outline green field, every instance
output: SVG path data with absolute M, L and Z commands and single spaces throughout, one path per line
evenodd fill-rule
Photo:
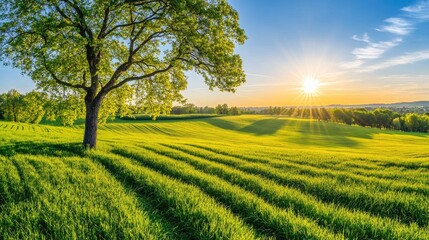
M 142 120 L 112 122 L 100 127 L 98 149 L 94 151 L 84 151 L 81 147 L 84 126 L 66 127 L 0 122 L 0 239 L 24 239 L 47 238 L 82 239 L 282 239 L 429 239 L 429 135 L 367 128 L 308 120 L 259 116 L 232 116 L 200 119 L 148 121 Z

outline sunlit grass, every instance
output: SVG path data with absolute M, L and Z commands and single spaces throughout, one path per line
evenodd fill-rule
M 98 150 L 86 152 L 80 146 L 83 129 L 82 124 L 71 128 L 55 126 L 22 124 L 0 121 L 0 238 L 41 238 L 172 239 L 247 239 L 272 237 L 294 239 L 427 239 L 429 226 L 429 157 L 428 134 L 412 133 L 365 128 L 304 119 L 258 116 L 232 116 L 202 119 L 149 121 L 143 120 L 111 122 L 100 127 Z

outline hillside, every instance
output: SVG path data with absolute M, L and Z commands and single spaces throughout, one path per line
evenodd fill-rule
M 64 127 L 0 122 L 0 238 L 47 238 L 124 239 L 254 239 L 258 238 L 303 239 L 429 239 L 429 144 L 429 134 L 408 133 L 374 129 L 301 119 L 267 117 L 263 116 L 232 116 L 201 119 L 148 121 L 143 120 L 111 122 L 99 128 L 99 148 L 95 151 L 83 151 L 80 146 L 84 126 Z

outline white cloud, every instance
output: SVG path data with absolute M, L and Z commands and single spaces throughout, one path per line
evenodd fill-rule
M 356 35 L 355 35 L 351 38 L 357 41 L 361 41 L 364 42 L 369 43 L 370 41 L 369 35 L 366 33 L 361 37 L 360 37 Z
M 361 70 L 361 72 L 370 72 L 383 69 L 388 68 L 399 65 L 411 64 L 419 61 L 428 60 L 429 58 L 429 50 L 425 50 L 423 51 L 419 51 L 415 52 L 407 53 L 401 56 L 396 57 L 383 62 L 379 64 L 373 65 Z
M 368 35 L 363 35 L 367 37 L 368 38 L 359 38 L 357 37 L 353 39 L 358 39 L 358 41 L 363 41 L 369 44 L 366 47 L 362 48 L 355 48 L 352 52 L 355 56 L 356 61 L 357 60 L 362 59 L 376 59 L 378 58 L 385 52 L 389 49 L 398 45 L 402 42 L 402 38 L 396 38 L 390 41 L 383 41 L 376 43 L 374 43 L 370 41 Z
M 341 64 L 340 67 L 347 69 L 357 69 L 362 67 L 369 60 L 378 59 L 387 51 L 392 48 L 401 44 L 403 40 L 402 37 L 410 34 L 418 23 L 429 21 L 429 0 L 422 0 L 413 5 L 407 6 L 400 9 L 406 14 L 402 14 L 401 17 L 392 17 L 384 20 L 385 24 L 375 30 L 382 32 L 386 32 L 398 35 L 398 37 L 389 41 L 372 42 L 367 32 L 361 36 L 355 35 L 351 38 L 354 40 L 367 43 L 367 45 L 363 47 L 353 49 L 351 53 L 354 55 L 354 60 Z M 422 51 L 420 52 L 408 53 L 393 59 L 391 59 L 380 64 L 371 66 L 367 69 L 361 71 L 372 71 L 396 65 L 407 64 L 412 63 L 416 61 L 420 61 L 420 58 L 426 59 L 426 51 Z
M 380 28 L 376 29 L 377 31 L 384 32 L 388 32 L 399 35 L 406 35 L 410 33 L 413 29 L 412 24 L 408 21 L 402 18 L 389 18 L 385 20 L 384 21 L 390 24 L 386 25 L 385 25 Z
M 410 17 L 415 18 L 421 20 L 429 20 L 429 1 L 421 1 L 417 3 L 418 4 L 408 6 L 401 9 L 403 11 L 407 13 Z

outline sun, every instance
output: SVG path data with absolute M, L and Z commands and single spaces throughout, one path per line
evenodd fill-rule
M 305 94 L 315 94 L 317 91 L 319 87 L 320 83 L 316 78 L 312 77 L 308 77 L 303 80 L 303 88 L 302 88 Z

